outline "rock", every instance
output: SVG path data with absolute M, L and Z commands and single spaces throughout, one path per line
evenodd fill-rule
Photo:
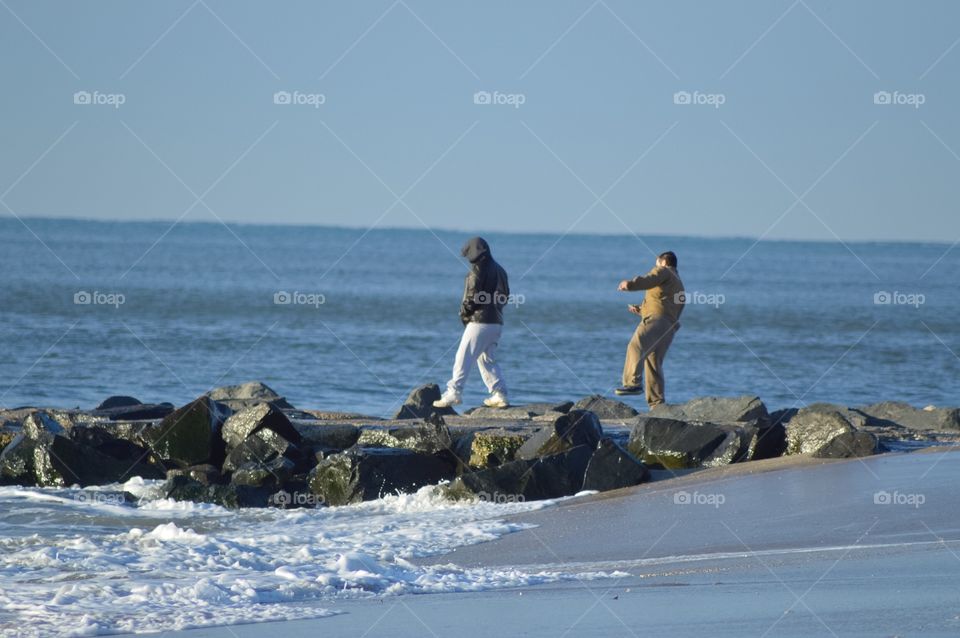
M 158 423 L 143 430 L 141 435 L 148 446 L 164 463 L 181 467 L 186 467 L 209 462 L 218 466 L 224 457 L 224 446 L 220 434 L 226 415 L 225 411 L 215 402 L 207 396 L 203 396 L 169 414 Z
M 648 415 L 664 418 L 668 418 L 683 421 L 696 421 L 714 423 L 752 422 L 763 428 L 769 421 L 770 417 L 767 408 L 760 398 L 755 396 L 742 396 L 740 397 L 706 397 L 696 398 L 684 404 L 676 405 L 670 405 L 662 404 L 651 409 Z
M 587 464 L 582 487 L 583 490 L 605 491 L 637 485 L 649 479 L 650 474 L 645 465 L 610 438 L 603 438 Z
M 91 412 L 91 415 L 115 421 L 128 420 L 132 421 L 137 420 L 150 420 L 161 419 L 172 413 L 175 409 L 174 405 L 169 403 L 153 404 L 138 404 L 123 405 L 119 405 L 103 408 L 99 407 Z
M 288 480 L 295 470 L 295 462 L 283 457 L 277 457 L 267 462 L 247 462 L 232 473 L 231 483 L 235 485 L 242 485 L 269 488 L 276 491 Z
M 384 419 L 379 417 L 364 415 L 359 413 L 338 411 L 310 410 L 301 410 L 308 418 L 323 421 L 379 421 Z
M 872 427 L 893 425 L 915 430 L 922 430 L 943 432 L 960 430 L 960 410 L 948 408 L 936 408 L 932 406 L 922 409 L 916 408 L 908 404 L 900 402 L 884 402 L 856 409 L 856 411 L 864 415 L 867 420 L 866 425 Z
M 341 450 L 348 449 L 356 444 L 360 435 L 360 427 L 350 424 L 329 424 L 310 422 L 294 421 L 293 425 L 300 435 L 303 443 L 319 448 Z
M 222 437 L 228 449 L 235 447 L 252 434 L 262 429 L 272 430 L 290 442 L 299 445 L 301 441 L 301 436 L 283 412 L 269 404 L 262 403 L 240 410 L 226 419 L 222 429 Z
M 67 484 L 53 465 L 50 453 L 50 446 L 52 442 L 52 435 L 45 435 L 39 439 L 27 437 L 24 433 L 20 433 L 14 439 L 0 454 L 0 483 L 28 486 L 52 486 L 59 487 Z
M 482 469 L 499 465 L 513 461 L 516 453 L 528 438 L 522 434 L 501 429 L 494 429 L 470 433 L 458 439 L 454 447 L 455 454 L 462 464 L 474 469 Z
M 232 472 L 249 463 L 268 463 L 279 457 L 285 457 L 296 463 L 301 460 L 302 454 L 294 444 L 270 429 L 264 428 L 255 432 L 242 441 L 239 445 L 231 449 L 223 463 L 223 472 Z
M 575 404 L 572 409 L 577 410 L 581 410 L 593 412 L 600 420 L 625 420 L 630 419 L 638 415 L 638 411 L 626 404 L 620 401 L 606 398 L 599 395 L 592 395 L 582 399 Z
M 294 409 L 292 405 L 288 403 L 286 399 L 264 384 L 257 381 L 253 381 L 237 385 L 225 386 L 214 389 L 207 393 L 210 398 L 227 406 L 234 410 L 239 410 L 259 404 L 269 404 L 279 409 Z
M 879 452 L 879 440 L 873 433 L 862 431 L 854 431 L 852 432 L 845 432 L 833 438 L 813 454 L 816 458 L 849 458 L 870 456 Z
M 109 397 L 98 405 L 94 410 L 107 410 L 115 408 L 124 407 L 137 406 L 142 405 L 142 402 L 133 397 L 124 395 L 117 395 Z
M 404 403 L 395 415 L 393 419 L 422 419 L 427 418 L 435 412 L 441 415 L 456 415 L 457 413 L 452 407 L 438 408 L 433 407 L 433 402 L 441 398 L 441 392 L 438 384 L 428 384 L 418 387 L 411 391 Z
M 22 430 L 25 436 L 32 439 L 39 439 L 46 434 L 56 435 L 65 433 L 65 429 L 60 422 L 56 420 L 50 415 L 43 411 L 36 411 L 26 417 L 23 422 L 22 426 Z
M 517 460 L 494 467 L 462 474 L 446 489 L 449 495 L 456 498 L 472 496 L 484 501 L 501 503 L 530 501 L 562 497 L 578 493 L 583 487 L 585 471 L 594 450 L 583 446 L 578 446 L 566 452 L 530 460 Z
M 252 507 L 264 507 L 268 505 L 272 494 L 269 489 L 242 485 L 227 484 L 223 485 L 205 485 L 186 476 L 172 476 L 163 486 L 165 497 L 180 501 L 202 502 L 214 504 L 229 508 Z
M 451 449 L 453 445 L 449 429 L 444 425 L 434 425 L 423 424 L 414 426 L 404 426 L 388 428 L 370 427 L 361 427 L 357 445 L 363 447 L 375 447 L 404 448 L 427 454 L 432 454 Z
M 638 418 L 631 433 L 627 448 L 629 452 L 647 464 L 657 464 L 667 469 L 678 469 L 719 466 L 751 459 L 756 445 L 758 428 L 751 424 L 719 424 L 696 422 L 687 422 L 667 418 L 644 416 Z
M 568 413 L 557 418 L 553 424 L 539 429 L 520 447 L 516 454 L 516 459 L 527 460 L 562 453 L 579 446 L 585 446 L 591 450 L 595 449 L 603 435 L 603 430 L 597 415 L 588 411 L 573 409 Z
M 162 469 L 146 462 L 147 454 L 145 450 L 138 456 L 116 458 L 93 447 L 78 443 L 71 439 L 63 436 L 54 436 L 50 445 L 50 463 L 65 485 L 79 484 L 80 486 L 101 485 L 126 481 L 136 476 L 146 479 L 159 479 L 165 477 Z
M 308 475 L 309 490 L 328 505 L 342 505 L 376 499 L 388 494 L 413 492 L 422 487 L 453 478 L 456 465 L 439 456 L 422 454 L 411 450 L 395 448 L 355 448 L 346 452 L 329 456 L 320 462 Z
M 203 464 L 186 468 L 174 468 L 167 471 L 166 475 L 167 479 L 177 476 L 184 476 L 203 485 L 212 485 L 224 483 L 223 478 L 218 468 L 209 464 Z
M 838 449 L 848 446 L 852 453 L 865 451 L 865 438 L 855 436 L 856 428 L 846 419 L 842 413 L 827 406 L 811 406 L 800 410 L 785 424 L 787 444 L 786 453 L 790 455 L 803 454 L 818 455 L 822 453 L 836 453 Z M 835 437 L 844 437 L 833 446 L 827 447 Z M 856 443 L 852 448 L 848 445 Z
M 524 420 L 546 415 L 558 416 L 567 413 L 574 406 L 573 402 L 566 402 L 558 404 L 540 403 L 512 406 L 505 408 L 493 408 L 482 406 L 469 409 L 464 414 L 473 418 L 494 419 Z

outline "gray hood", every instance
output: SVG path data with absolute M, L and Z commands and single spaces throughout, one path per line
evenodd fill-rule
M 477 263 L 483 259 L 491 256 L 488 243 L 481 237 L 473 237 L 465 243 L 461 251 L 462 256 L 472 263 Z

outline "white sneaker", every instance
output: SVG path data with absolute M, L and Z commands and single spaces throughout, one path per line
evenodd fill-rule
M 448 389 L 441 397 L 439 400 L 433 402 L 433 407 L 440 408 L 445 408 L 460 404 L 462 402 L 460 394 L 454 391 Z
M 509 402 L 506 395 L 502 392 L 499 391 L 495 392 L 488 398 L 483 401 L 485 406 L 493 408 L 504 408 L 509 407 Z

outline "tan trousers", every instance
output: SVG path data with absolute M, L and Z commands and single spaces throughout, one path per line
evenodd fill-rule
M 642 378 L 645 382 L 646 400 L 651 407 L 664 402 L 664 389 L 663 362 L 675 334 L 679 327 L 679 323 L 675 323 L 665 316 L 646 317 L 640 322 L 627 346 L 622 382 L 624 386 L 639 386 Z

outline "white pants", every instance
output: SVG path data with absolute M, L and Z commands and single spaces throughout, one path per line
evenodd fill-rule
M 466 325 L 459 345 L 454 364 L 452 377 L 447 384 L 448 390 L 458 393 L 462 391 L 471 368 L 476 363 L 479 368 L 482 379 L 490 393 L 499 392 L 506 394 L 506 387 L 503 381 L 501 370 L 495 359 L 495 354 L 502 331 L 502 324 L 483 324 L 470 322 Z

